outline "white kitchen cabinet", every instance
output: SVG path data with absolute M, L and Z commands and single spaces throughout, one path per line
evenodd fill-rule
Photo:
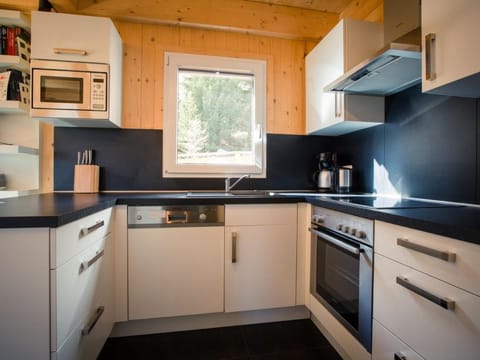
M 339 135 L 383 123 L 384 119 L 384 97 L 358 95 L 351 95 L 338 92 L 324 92 L 324 86 L 330 83 L 350 69 L 369 57 L 383 47 L 383 29 L 382 24 L 349 19 L 343 19 L 336 25 L 306 57 L 306 113 L 307 133 L 319 135 Z
M 224 278 L 224 226 L 219 226 L 206 227 L 143 228 L 128 229 L 128 292 L 129 320 L 199 314 L 223 312 L 224 308 L 223 298 L 224 292 L 223 282 Z
M 112 21 L 109 18 L 69 14 L 34 11 L 32 14 L 32 50 L 31 58 L 36 59 L 60 61 L 86 62 L 93 63 L 102 63 L 109 64 L 114 59 L 111 56 L 118 53 L 118 46 L 121 50 L 121 42 L 120 37 Z
M 105 225 L 95 227 L 89 226 L 85 228 L 88 233 L 79 231 L 84 223 L 81 219 L 54 229 L 42 228 L 0 229 L 0 287 L 2 295 L 0 302 L 0 317 L 4 326 L 0 326 L 0 359 L 93 359 L 98 355 L 112 328 L 114 312 L 113 303 L 113 233 L 98 230 Z M 63 243 L 74 244 L 85 239 L 85 246 L 78 247 L 66 257 L 59 256 L 65 261 L 58 261 L 56 249 L 62 249 Z M 99 213 L 105 224 L 109 223 L 110 211 Z M 79 229 L 78 233 L 69 229 Z
M 225 224 L 225 311 L 230 312 L 294 306 L 296 301 L 296 255 L 297 221 L 297 204 L 282 204 L 250 205 L 226 205 Z
M 401 342 L 396 349 L 385 336 L 373 336 L 373 359 L 391 359 L 397 351 L 405 351 L 405 345 L 421 357 L 428 359 L 476 359 L 480 350 L 480 296 L 475 294 L 480 277 L 476 271 L 478 259 L 478 249 L 472 244 L 390 224 L 376 221 L 375 230 L 374 302 L 373 318 Z
M 480 2 L 476 0 L 460 0 L 456 1 L 444 0 L 422 0 L 421 4 L 422 10 L 422 37 L 424 43 L 422 47 L 422 91 L 433 94 L 480 98 L 480 47 L 478 43 L 478 35 L 480 31 L 479 15 L 480 11 Z

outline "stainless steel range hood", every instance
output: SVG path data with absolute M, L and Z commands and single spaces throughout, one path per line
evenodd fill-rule
M 385 42 L 386 46 L 371 57 L 352 68 L 339 78 L 324 87 L 324 91 L 339 91 L 352 94 L 387 96 L 403 90 L 420 82 L 421 78 L 421 31 L 419 26 L 420 18 L 420 7 L 419 0 L 400 1 L 392 0 L 384 0 Z M 394 36 L 398 36 L 398 31 L 405 31 L 407 28 L 407 33 L 392 41 L 388 41 Z

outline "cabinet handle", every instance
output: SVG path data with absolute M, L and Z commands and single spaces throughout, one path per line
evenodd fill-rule
M 237 261 L 237 257 L 236 250 L 238 234 L 237 232 L 232 232 L 232 250 L 231 259 L 232 263 L 236 263 Z
M 342 115 L 341 100 L 341 93 L 339 92 L 335 92 L 335 105 L 334 103 L 335 111 L 335 117 L 339 117 Z
M 455 311 L 455 301 L 446 298 L 442 298 L 435 295 L 411 283 L 408 279 L 397 276 L 396 279 L 396 283 L 400 285 L 422 297 L 436 304 L 445 309 Z
M 79 269 L 79 274 L 80 274 L 86 270 L 91 266 L 100 258 L 104 255 L 104 250 L 100 250 L 102 251 L 97 252 L 95 256 L 91 259 L 87 261 L 82 262 Z
M 397 238 L 397 245 L 403 247 L 437 258 L 445 261 L 452 262 L 456 262 L 456 254 L 451 252 L 438 250 L 427 247 L 419 244 L 413 243 L 403 238 Z
M 398 352 L 394 354 L 394 360 L 407 360 L 407 358 L 403 353 L 399 352 Z
M 105 225 L 105 224 L 103 220 L 96 223 L 96 224 L 86 228 L 82 228 L 80 232 L 80 235 L 83 236 L 87 235 L 91 233 L 96 230 Z
M 82 336 L 84 336 L 89 335 L 104 312 L 105 308 L 104 306 L 99 306 L 94 315 L 88 324 L 83 328 L 81 332 Z
M 79 55 L 84 56 L 88 55 L 88 52 L 86 50 L 82 49 L 78 49 L 60 48 L 53 48 L 53 52 L 56 54 L 62 54 Z
M 436 38 L 435 33 L 430 33 L 425 36 L 425 70 L 426 80 L 434 80 L 436 79 L 436 75 L 434 67 L 434 60 L 435 40 Z

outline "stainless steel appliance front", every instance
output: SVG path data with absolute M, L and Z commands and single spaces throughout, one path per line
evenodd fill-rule
M 312 239 L 311 283 L 310 289 L 313 296 L 364 346 L 367 351 L 371 352 L 372 332 L 372 300 L 373 278 L 373 221 L 335 211 L 317 207 L 313 207 L 313 211 L 311 227 Z
M 105 64 L 99 64 L 40 60 L 31 60 L 32 72 L 32 94 L 31 117 L 48 117 L 72 119 L 80 118 L 89 119 L 109 119 L 108 105 L 109 87 L 109 66 Z

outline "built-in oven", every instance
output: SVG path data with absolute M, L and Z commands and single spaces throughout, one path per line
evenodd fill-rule
M 310 290 L 313 296 L 364 346 L 367 351 L 371 353 L 372 333 L 372 299 L 373 277 L 373 221 L 344 213 L 314 206 L 312 212 L 312 220 L 310 228 L 312 243 L 311 280 Z

